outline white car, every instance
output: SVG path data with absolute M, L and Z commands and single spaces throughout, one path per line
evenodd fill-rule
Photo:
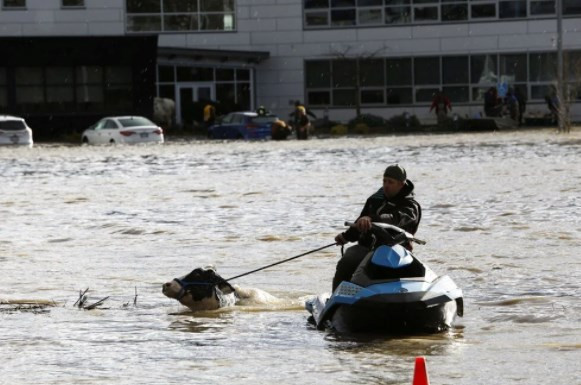
M 83 131 L 82 136 L 82 143 L 87 144 L 114 144 L 123 143 L 127 144 L 148 143 L 164 143 L 163 129 L 145 117 L 137 116 L 119 116 L 117 117 L 106 117 L 100 120 L 95 124 Z
M 0 145 L 19 145 L 31 147 L 33 146 L 33 136 L 31 128 L 27 124 L 24 119 L 19 117 L 6 115 L 0 115 Z

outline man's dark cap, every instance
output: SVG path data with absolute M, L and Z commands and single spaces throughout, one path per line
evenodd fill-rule
M 398 164 L 393 164 L 389 166 L 388 166 L 385 171 L 384 173 L 384 177 L 387 177 L 403 182 L 406 180 L 407 176 L 405 169 Z

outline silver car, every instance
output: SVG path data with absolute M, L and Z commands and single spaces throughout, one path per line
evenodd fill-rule
M 127 144 L 148 143 L 164 143 L 163 129 L 145 117 L 137 116 L 119 116 L 117 117 L 106 117 L 100 120 L 95 124 L 83 131 L 82 136 L 82 143 L 87 144 L 119 144 L 123 143 Z
M 24 119 L 19 117 L 6 115 L 0 115 L 0 145 L 18 145 L 32 147 L 33 145 L 33 134 L 31 128 L 27 124 Z

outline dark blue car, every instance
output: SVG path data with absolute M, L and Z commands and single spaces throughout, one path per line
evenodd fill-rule
M 214 139 L 270 139 L 272 134 L 272 125 L 278 118 L 274 115 L 259 116 L 256 112 L 234 112 L 226 115 L 220 122 L 209 127 L 208 132 L 208 137 Z

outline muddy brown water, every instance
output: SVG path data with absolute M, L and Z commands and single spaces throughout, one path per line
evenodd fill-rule
M 548 129 L 538 131 L 332 139 L 280 142 L 173 142 L 151 147 L 38 145 L 32 149 L 0 148 L 0 303 L 27 301 L 32 309 L 46 303 L 49 311 L 32 311 L 25 306 L 13 311 L 0 311 L 0 384 L 301 384 L 411 384 L 415 356 L 426 356 L 432 384 L 578 384 L 580 355 L 581 134 L 558 135 Z M 192 315 L 161 293 L 161 283 L 204 265 L 214 264 L 223 277 L 231 277 L 330 243 L 345 221 L 357 217 L 365 198 L 379 188 L 383 167 L 396 160 L 406 167 L 425 211 L 418 235 L 429 243 L 416 247 L 416 255 L 438 273 L 450 275 L 465 291 L 465 315 L 451 331 L 434 335 L 390 336 L 347 336 L 313 330 L 301 305 L 306 297 L 329 291 L 339 249 L 329 249 L 235 280 L 238 285 L 263 289 L 281 299 L 278 303 L 240 307 Z M 110 296 L 100 308 L 88 312 L 73 306 L 81 290 L 89 289 L 89 302 Z

